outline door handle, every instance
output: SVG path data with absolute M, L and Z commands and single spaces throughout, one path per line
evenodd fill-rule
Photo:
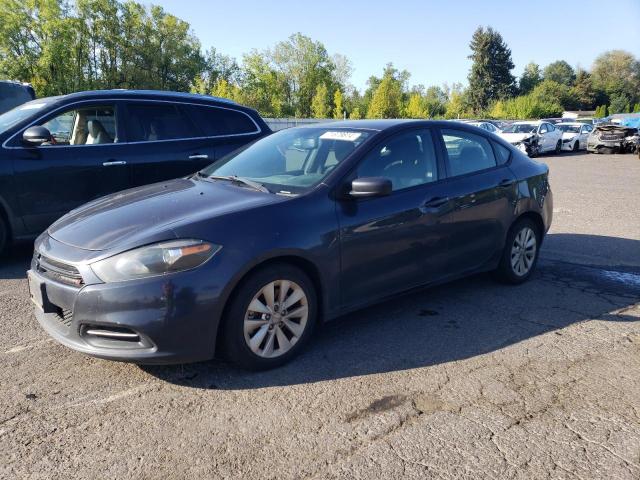
M 498 187 L 503 188 L 507 188 L 511 186 L 515 183 L 515 181 L 511 179 L 504 179 L 499 182 Z
M 126 165 L 127 162 L 125 161 L 116 161 L 113 160 L 104 162 L 103 163 L 102 165 L 106 167 L 107 166 L 113 166 L 122 165 Z
M 194 155 L 190 155 L 188 158 L 192 160 L 197 159 L 209 159 L 209 156 L 206 154 L 192 154 Z
M 423 207 L 428 208 L 437 208 L 442 206 L 449 202 L 449 197 L 434 197 L 427 201 L 423 204 Z

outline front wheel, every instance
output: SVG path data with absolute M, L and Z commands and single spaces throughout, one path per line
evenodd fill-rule
M 223 321 L 223 348 L 228 359 L 245 369 L 252 370 L 264 370 L 277 367 L 287 362 L 300 352 L 310 337 L 316 321 L 317 311 L 317 296 L 312 282 L 302 270 L 290 265 L 283 264 L 270 266 L 251 274 L 241 285 L 232 299 Z
M 528 279 L 536 267 L 539 253 L 539 249 L 541 238 L 541 233 L 535 222 L 528 218 L 524 218 L 517 221 L 512 227 L 509 232 L 500 263 L 495 273 L 499 279 L 507 283 L 516 284 L 522 283 Z
M 579 140 L 576 140 L 574 144 L 572 149 L 574 153 L 577 153 L 579 150 Z
M 555 148 L 555 154 L 560 154 L 562 149 L 562 142 L 563 141 L 559 140 L 558 141 Z

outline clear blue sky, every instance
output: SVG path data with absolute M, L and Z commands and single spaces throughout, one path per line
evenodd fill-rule
M 341 53 L 351 60 L 354 68 L 352 83 L 362 90 L 370 74 L 380 75 L 385 64 L 392 61 L 397 68 L 411 71 L 410 84 L 439 85 L 445 82 L 466 82 L 470 62 L 468 45 L 473 31 L 480 25 L 491 26 L 500 32 L 512 51 L 515 75 L 519 77 L 526 63 L 533 61 L 543 66 L 561 58 L 573 65 L 589 68 L 598 54 L 611 49 L 624 49 L 640 57 L 640 0 L 492 0 L 451 0 L 447 1 L 407 0 L 382 1 L 370 0 L 271 1 L 245 0 L 220 1 L 176 0 L 156 0 L 148 3 L 160 4 L 169 12 L 189 22 L 205 49 L 213 46 L 220 52 L 241 59 L 243 54 L 254 48 L 264 49 L 298 31 L 324 44 L 330 54 Z

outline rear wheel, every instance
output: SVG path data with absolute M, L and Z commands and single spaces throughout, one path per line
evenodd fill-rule
M 253 273 L 240 286 L 230 304 L 224 319 L 223 330 L 224 351 L 228 359 L 242 367 L 251 370 L 263 370 L 279 366 L 287 362 L 300 352 L 310 337 L 316 321 L 317 311 L 317 296 L 312 282 L 303 271 L 293 266 L 283 264 L 271 266 Z
M 500 263 L 496 272 L 499 279 L 508 283 L 515 284 L 520 284 L 527 280 L 531 275 L 537 264 L 541 237 L 541 233 L 536 223 L 528 218 L 524 218 L 517 221 L 512 227 L 509 232 Z

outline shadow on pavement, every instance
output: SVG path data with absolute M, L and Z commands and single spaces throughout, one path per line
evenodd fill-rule
M 538 270 L 529 283 L 515 287 L 495 283 L 488 275 L 480 275 L 408 295 L 345 316 L 319 328 L 304 353 L 290 363 L 276 370 L 257 373 L 244 372 L 217 360 L 195 364 L 170 366 L 141 366 L 151 375 L 175 384 L 204 389 L 251 389 L 282 385 L 295 385 L 349 377 L 405 370 L 450 362 L 488 353 L 550 331 L 557 331 L 574 323 L 590 319 L 613 321 L 637 321 L 638 317 L 610 312 L 636 304 L 640 295 L 640 269 L 619 271 L 541 259 Z M 562 234 L 562 240 L 578 250 L 584 241 L 595 241 L 605 250 L 631 249 L 640 252 L 640 241 L 614 238 Z

